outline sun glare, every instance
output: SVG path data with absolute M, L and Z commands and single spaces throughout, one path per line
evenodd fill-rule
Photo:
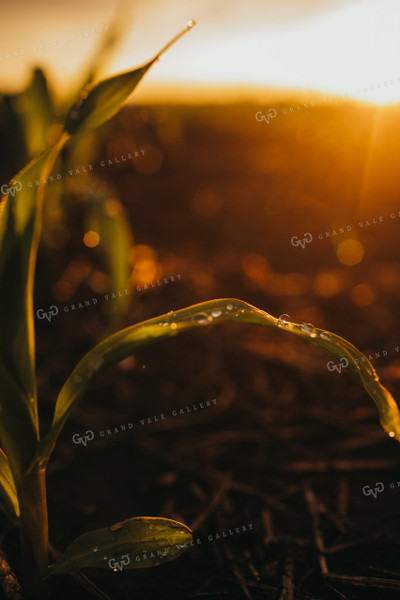
M 184 8 L 178 0 L 171 0 L 167 3 L 159 3 L 156 20 L 149 3 L 140 4 L 131 32 L 126 38 L 109 67 L 109 73 L 126 70 L 146 60 L 187 22 L 189 28 L 194 22 L 186 19 L 195 16 L 199 24 L 183 44 L 175 44 L 156 66 L 135 95 L 135 101 L 158 101 L 162 88 L 164 101 L 187 100 L 197 102 L 251 99 L 263 102 L 269 90 L 299 90 L 310 95 L 315 91 L 345 95 L 351 98 L 382 104 L 398 102 L 400 98 L 400 68 L 397 63 L 400 52 L 398 25 L 400 14 L 400 0 L 350 0 L 337 6 L 333 2 L 311 8 L 307 0 L 298 0 L 298 10 L 295 17 L 288 2 L 252 0 L 245 6 L 236 1 L 221 0 L 220 10 L 216 12 L 206 3 L 200 5 L 190 0 Z M 16 89 L 26 83 L 27 72 L 34 62 L 50 69 L 60 89 L 69 86 L 85 55 L 101 41 L 105 28 L 93 24 L 93 15 L 82 14 L 82 23 L 65 23 L 57 17 L 57 6 L 32 34 L 28 19 L 15 31 L 5 13 L 4 32 L 0 52 L 0 62 L 3 84 Z M 80 29 L 92 33 L 87 39 L 71 41 L 73 31 Z M 103 24 L 111 21 L 104 7 L 96 17 Z M 88 20 L 92 22 L 92 27 L 85 26 Z M 38 50 L 38 39 L 43 41 Z
M 397 61 L 400 51 L 400 39 L 397 26 L 400 15 L 400 0 L 367 0 L 366 1 L 319 12 L 312 16 L 287 22 L 271 23 L 263 16 L 260 2 L 260 17 L 257 21 L 234 23 L 220 32 L 208 28 L 208 24 L 200 21 L 196 37 L 189 41 L 184 54 L 175 48 L 160 70 L 151 82 L 182 86 L 190 84 L 198 88 L 203 85 L 203 95 L 221 93 L 226 99 L 227 95 L 261 99 L 264 88 L 296 89 L 314 91 L 342 94 L 352 98 L 379 104 L 393 103 L 400 100 L 400 68 Z M 142 93 L 150 92 L 150 84 Z M 204 44 L 203 32 L 208 43 Z

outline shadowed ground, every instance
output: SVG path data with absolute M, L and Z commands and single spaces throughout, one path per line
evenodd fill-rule
M 155 569 L 88 574 L 101 592 L 66 577 L 54 580 L 53 597 L 130 599 L 179 598 L 298 600 L 341 598 L 370 600 L 397 598 L 400 590 L 399 543 L 400 447 L 380 430 L 376 409 L 365 392 L 350 380 L 345 369 L 328 370 L 329 356 L 283 333 L 236 325 L 222 325 L 184 334 L 144 350 L 103 377 L 79 405 L 63 433 L 48 472 L 50 532 L 53 545 L 61 551 L 79 533 L 136 515 L 155 515 L 178 519 L 192 527 L 197 544 L 178 560 Z M 385 385 L 398 397 L 400 331 L 398 327 L 400 276 L 397 243 L 400 224 L 398 144 L 400 125 L 398 109 L 363 106 L 319 99 L 315 108 L 289 100 L 269 123 L 255 121 L 255 113 L 267 107 L 247 105 L 214 108 L 158 107 L 125 109 L 114 121 L 113 136 L 96 160 L 96 174 L 113 185 L 127 208 L 139 250 L 136 271 L 142 289 L 134 299 L 128 324 L 214 297 L 238 297 L 277 316 L 286 313 L 296 322 L 310 322 L 346 337 L 369 357 Z M 100 290 L 98 273 L 104 270 L 96 255 L 83 248 L 80 214 L 72 215 L 67 237 L 50 254 L 43 248 L 39 262 L 35 308 L 57 305 L 61 310 L 53 321 L 37 320 L 39 389 L 44 427 L 49 420 L 57 391 L 79 358 L 94 343 L 111 304 Z M 70 260 L 79 265 L 69 297 L 60 298 L 58 281 L 68 281 Z M 85 446 L 72 443 L 73 434 L 93 430 L 96 438 Z M 126 164 L 120 157 L 128 155 L 132 138 L 143 153 Z M 385 490 L 375 496 L 364 494 L 381 481 Z M 303 247 L 295 242 L 311 233 L 312 240 Z M 12 551 L 15 541 L 8 535 L 7 542 Z M 349 237 L 360 244 L 342 244 Z M 80 301 L 85 308 L 72 310 Z

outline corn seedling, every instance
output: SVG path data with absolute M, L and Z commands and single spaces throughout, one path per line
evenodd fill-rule
M 96 230 L 102 242 L 95 250 L 105 264 L 106 276 L 102 279 L 109 282 L 111 290 L 133 290 L 132 261 L 133 236 L 127 215 L 115 189 L 103 181 L 99 181 L 90 168 L 96 157 L 97 150 L 108 134 L 107 127 L 87 130 L 79 136 L 73 136 L 57 157 L 53 173 L 49 179 L 50 186 L 47 192 L 43 215 L 43 229 L 41 244 L 47 253 L 53 256 L 53 261 L 47 261 L 50 266 L 62 261 L 66 240 L 65 234 L 68 226 L 78 211 L 82 214 L 85 231 Z M 78 94 L 68 91 L 66 98 L 56 99 L 51 91 L 46 75 L 42 69 L 36 67 L 26 88 L 20 93 L 0 98 L 0 122 L 2 135 L 9 141 L 6 152 L 9 168 L 17 164 L 23 164 L 39 155 L 47 149 L 59 131 L 71 102 Z M 103 34 L 102 41 L 77 89 L 82 91 L 92 83 L 112 52 L 124 29 L 124 25 L 116 19 L 114 25 Z M 112 307 L 106 332 L 111 333 L 120 327 L 129 305 L 129 297 L 125 295 Z M 72 295 L 82 281 L 68 278 L 68 285 Z M 60 257 L 61 261 L 54 260 L 54 248 Z M 67 274 L 74 263 L 73 259 L 65 269 Z M 35 186 L 39 181 L 29 181 L 27 186 Z M 129 140 L 133 153 L 134 140 Z
M 41 579 L 51 574 L 72 572 L 85 567 L 109 568 L 109 560 L 120 569 L 156 565 L 179 556 L 191 538 L 191 531 L 184 525 L 168 519 L 135 517 L 107 528 L 85 533 L 73 541 L 54 565 L 48 565 L 48 531 L 45 477 L 46 467 L 59 435 L 69 415 L 92 383 L 109 368 L 142 348 L 158 341 L 193 329 L 225 322 L 244 323 L 283 330 L 322 348 L 337 360 L 346 359 L 349 371 L 362 384 L 377 405 L 382 426 L 389 435 L 400 441 L 400 417 L 397 405 L 389 392 L 381 384 L 371 364 L 353 345 L 336 335 L 306 324 L 296 324 L 282 318 L 277 319 L 264 311 L 237 299 L 220 299 L 204 302 L 130 326 L 104 339 L 81 359 L 64 384 L 56 401 L 52 425 L 43 438 L 39 436 L 38 409 L 35 376 L 35 345 L 33 303 L 33 289 L 36 258 L 41 231 L 46 185 L 60 151 L 72 136 L 103 124 L 117 113 L 143 77 L 160 56 L 161 52 L 145 65 L 128 72 L 111 77 L 85 90 L 68 112 L 63 129 L 56 143 L 30 162 L 9 184 L 10 191 L 0 204 L 0 280 L 2 289 L 0 313 L 0 436 L 3 449 L 0 453 L 0 499 L 5 513 L 20 529 L 25 584 L 32 587 Z M 155 558 L 139 564 L 131 557 L 143 550 L 154 550 Z M 37 188 L 28 187 L 27 182 L 34 178 L 43 183 Z M 156 553 L 159 549 L 167 546 L 173 550 L 165 553 Z M 168 48 L 183 32 L 162 50 Z M 192 21 L 184 31 L 192 27 Z

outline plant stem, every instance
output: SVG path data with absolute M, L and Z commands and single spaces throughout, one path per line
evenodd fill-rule
M 24 585 L 29 588 L 33 588 L 46 573 L 48 566 L 48 527 L 46 494 L 45 477 L 45 469 L 34 469 L 28 474 L 22 474 L 20 479 L 17 484 L 20 508 L 20 518 L 21 522 L 20 535 L 22 555 Z

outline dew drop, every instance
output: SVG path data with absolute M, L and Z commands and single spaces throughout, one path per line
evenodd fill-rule
M 98 552 L 99 549 L 98 546 L 94 546 L 91 548 L 92 552 Z
M 321 332 L 320 334 L 320 338 L 325 340 L 330 341 L 332 340 L 332 335 L 327 332 Z
M 195 315 L 192 317 L 192 321 L 199 323 L 201 325 L 207 325 L 211 317 L 208 317 L 206 314 L 202 313 L 200 314 Z
M 227 308 L 228 311 L 232 310 L 233 308 L 232 304 L 228 304 L 226 308 Z
M 395 432 L 391 431 L 390 433 L 389 431 L 389 436 L 392 437 L 396 436 L 395 435 Z
M 102 355 L 100 355 L 92 358 L 89 362 L 88 369 L 90 374 L 92 374 L 99 369 L 104 362 L 104 359 Z
M 196 21 L 192 19 L 189 19 L 187 23 L 187 27 L 190 28 L 194 26 L 195 24 L 196 26 Z
M 174 323 L 171 323 L 171 329 L 177 329 L 177 325 L 174 321 Z
M 302 331 L 310 334 L 310 337 L 314 338 L 317 337 L 317 333 L 315 331 L 313 324 L 309 323 L 303 323 L 299 326 Z
M 281 327 L 285 324 L 288 324 L 290 321 L 290 316 L 287 314 L 282 314 L 279 318 L 277 323 L 279 327 Z
M 220 316 L 221 316 L 222 312 L 219 310 L 215 310 L 211 312 L 212 317 L 217 318 Z

